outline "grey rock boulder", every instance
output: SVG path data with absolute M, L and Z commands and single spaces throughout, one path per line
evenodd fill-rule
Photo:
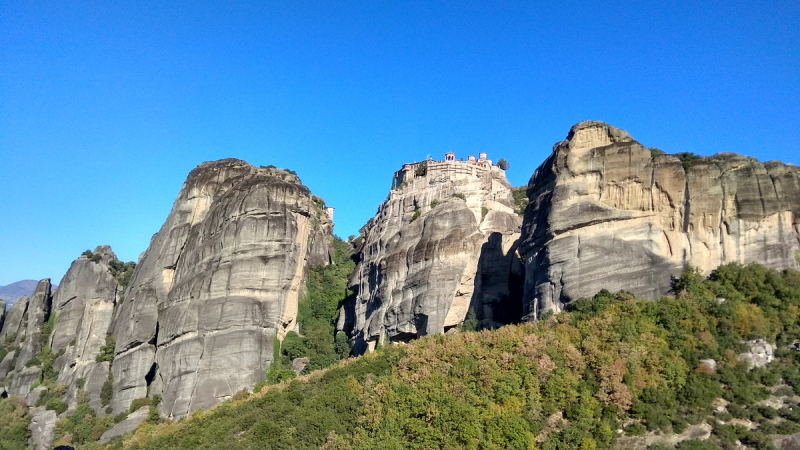
M 25 397 L 26 404 L 30 407 L 34 407 L 43 392 L 44 392 L 48 389 L 43 386 L 38 386 L 30 391 Z
M 703 359 L 699 361 L 700 364 L 708 368 L 711 372 L 716 372 L 718 365 L 718 363 L 713 359 Z
M 31 409 L 31 421 L 29 427 L 31 434 L 29 441 L 29 445 L 36 450 L 45 450 L 50 449 L 54 434 L 57 420 L 56 411 L 48 410 L 40 407 Z
M 306 357 L 301 357 L 299 358 L 295 358 L 292 362 L 291 366 L 291 370 L 295 373 L 296 376 L 300 376 L 302 372 L 308 364 L 310 362 L 310 358 Z
M 775 346 L 762 339 L 755 339 L 744 343 L 748 347 L 749 351 L 738 355 L 739 361 L 745 362 L 749 368 L 760 368 L 764 367 L 774 360 L 774 354 Z
M 143 406 L 126 417 L 125 419 L 118 423 L 101 435 L 98 443 L 102 445 L 117 437 L 120 437 L 138 428 L 149 416 L 149 406 Z

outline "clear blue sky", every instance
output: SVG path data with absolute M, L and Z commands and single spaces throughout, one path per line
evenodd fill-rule
M 558 2 L 421 2 L 417 1 L 157 2 L 54 2 L 2 0 L 0 10 L 0 286 L 25 278 L 60 280 L 69 265 L 85 249 L 109 243 L 122 260 L 136 260 L 165 219 L 188 172 L 201 162 L 234 156 L 256 165 L 273 165 L 296 170 L 304 183 L 336 209 L 336 233 L 343 237 L 357 233 L 387 195 L 393 173 L 404 163 L 453 151 L 459 156 L 485 151 L 510 162 L 509 179 L 513 185 L 522 185 L 575 122 L 600 119 L 626 130 L 644 144 L 670 153 L 689 151 L 705 155 L 731 150 L 766 160 L 800 161 L 800 1 Z

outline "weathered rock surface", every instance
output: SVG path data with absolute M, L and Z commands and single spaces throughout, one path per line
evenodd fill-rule
M 774 354 L 775 346 L 769 343 L 764 339 L 755 339 L 744 343 L 748 347 L 749 351 L 738 355 L 738 359 L 741 361 L 746 362 L 749 368 L 763 368 L 774 360 Z
M 299 358 L 295 358 L 292 362 L 291 366 L 291 370 L 295 373 L 296 376 L 300 376 L 302 372 L 308 364 L 310 362 L 310 358 L 306 357 L 301 357 Z
M 31 410 L 31 421 L 29 427 L 31 434 L 29 441 L 29 445 L 36 450 L 46 450 L 50 448 L 53 439 L 57 418 L 55 411 L 49 410 L 39 407 Z
M 800 450 L 800 433 L 786 436 L 777 436 L 773 437 L 773 442 L 776 449 L 781 450 Z
M 702 424 L 690 425 L 681 433 L 660 433 L 656 431 L 650 432 L 640 436 L 630 436 L 624 435 L 619 437 L 615 448 L 635 450 L 644 450 L 658 446 L 664 446 L 669 448 L 673 448 L 679 443 L 688 440 L 696 440 L 703 441 L 709 438 L 712 432 L 712 426 L 707 423 L 700 423 Z
M 7 336 L 17 336 L 21 325 L 23 317 L 27 308 L 29 297 L 22 297 L 13 304 L 6 314 L 2 329 L 0 329 L 0 339 L 1 337 L 4 341 Z
M 0 380 L 5 379 L 9 372 L 13 371 L 16 365 L 15 359 L 19 351 L 19 347 L 21 335 L 20 332 L 27 309 L 29 297 L 22 297 L 14 303 L 8 312 L 2 328 L 0 331 L 0 343 L 5 343 L 7 339 L 11 340 L 13 349 L 0 361 Z
M 521 274 L 521 266 L 515 252 L 521 218 L 513 212 L 511 190 L 503 171 L 485 162 L 480 164 L 460 161 L 428 162 L 426 175 L 415 176 L 418 165 L 407 165 L 395 175 L 396 188 L 379 208 L 377 215 L 364 226 L 357 241 L 359 261 L 350 284 L 358 295 L 341 309 L 338 327 L 354 338 L 356 354 L 372 349 L 379 340 L 404 341 L 425 335 L 443 332 L 462 323 L 471 307 L 486 327 L 514 320 L 515 307 L 521 313 L 519 301 L 515 306 L 509 280 L 514 268 Z
M 582 122 L 572 128 L 566 140 L 555 145 L 553 153 L 535 172 L 529 183 L 527 193 L 530 203 L 526 211 L 521 241 L 526 270 L 524 302 L 526 317 L 536 317 L 549 310 L 560 311 L 567 303 L 580 297 L 593 295 L 604 287 L 611 291 L 625 290 L 646 298 L 655 298 L 669 290 L 670 275 L 678 275 L 687 262 L 707 272 L 726 262 L 757 262 L 776 269 L 799 267 L 795 256 L 800 246 L 800 170 L 777 162 L 760 163 L 754 159 L 732 154 L 721 154 L 696 161 L 686 172 L 677 156 L 653 154 L 623 131 L 600 122 Z
M 96 362 L 101 347 L 105 345 L 120 287 L 109 271 L 109 262 L 118 260 L 109 246 L 99 246 L 93 252 L 93 257 L 82 256 L 74 261 L 61 281 L 60 286 L 53 298 L 53 310 L 56 315 L 55 326 L 51 341 L 51 350 L 55 353 L 64 352 L 63 356 L 58 357 L 54 365 L 58 373 L 57 383 L 67 386 L 66 403 L 73 408 L 77 402 L 78 380 L 83 379 L 85 390 L 89 393 L 90 405 L 96 412 L 101 413 L 103 409 L 100 398 L 100 390 L 108 375 L 109 362 Z
M 149 406 L 143 406 L 129 415 L 123 420 L 115 425 L 110 429 L 103 433 L 98 442 L 100 444 L 104 444 L 108 442 L 113 438 L 120 437 L 134 430 L 148 418 L 149 414 Z
M 712 372 L 716 372 L 718 367 L 718 363 L 713 359 L 701 359 L 700 361 L 699 359 L 699 364 L 703 366 Z
M 309 266 L 325 266 L 330 264 L 332 260 L 332 249 L 328 242 L 333 235 L 333 214 L 334 208 L 327 207 L 321 198 L 313 196 L 312 221 L 314 231 L 310 243 L 308 262 Z
M 273 358 L 273 338 L 296 328 L 297 303 L 300 296 L 317 216 L 310 192 L 293 173 L 273 168 L 256 168 L 242 161 L 229 159 L 203 164 L 190 173 L 165 223 L 141 258 L 122 301 L 116 309 L 112 327 L 116 342 L 115 357 L 112 367 L 114 383 L 113 410 L 115 414 L 127 409 L 134 399 L 156 394 L 163 395 L 160 412 L 169 418 L 180 418 L 199 408 L 207 408 L 260 381 Z
M 50 318 L 52 302 L 50 279 L 43 279 L 38 284 L 33 294 L 29 300 L 20 325 L 15 344 L 18 349 L 16 363 L 13 369 L 16 372 L 12 383 L 8 390 L 10 394 L 25 397 L 30 390 L 32 384 L 38 379 L 39 369 L 38 365 L 27 367 L 28 363 L 41 354 L 43 348 L 42 329 L 44 325 Z
M 42 393 L 48 389 L 44 386 L 41 385 L 29 391 L 25 398 L 24 397 L 26 404 L 30 407 L 34 407 L 38 401 Z

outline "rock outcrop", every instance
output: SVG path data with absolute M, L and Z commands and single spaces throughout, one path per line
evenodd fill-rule
M 646 298 L 654 298 L 669 291 L 670 275 L 678 275 L 686 264 L 696 266 L 706 273 L 725 262 L 757 262 L 775 269 L 798 267 L 797 253 L 800 248 L 800 170 L 777 162 L 760 163 L 754 159 L 727 153 L 691 161 L 653 151 L 633 140 L 628 133 L 600 122 L 582 122 L 572 128 L 566 140 L 555 145 L 553 152 L 534 174 L 529 183 L 527 192 L 530 202 L 526 211 L 520 246 L 526 269 L 524 301 L 526 317 L 535 318 L 547 311 L 560 311 L 569 302 L 580 297 L 593 295 L 601 289 L 625 290 Z
M 109 263 L 118 259 L 109 246 L 99 246 L 93 251 L 91 256 L 84 255 L 74 261 L 63 278 L 53 298 L 53 311 L 56 316 L 51 342 L 51 351 L 57 354 L 64 353 L 56 359 L 54 366 L 58 373 L 57 383 L 67 386 L 66 401 L 71 408 L 77 404 L 77 391 L 83 388 L 89 395 L 90 406 L 98 413 L 102 413 L 103 408 L 100 396 L 102 385 L 107 381 L 110 365 L 108 361 L 96 361 L 101 349 L 106 343 L 115 305 L 121 290 L 119 283 L 111 274 Z
M 20 331 L 28 304 L 29 297 L 22 297 L 15 302 L 8 311 L 2 329 L 0 329 L 0 343 L 5 347 L 9 348 L 8 352 L 0 362 L 0 380 L 4 380 L 10 372 L 15 369 L 18 350 Z
M 129 415 L 124 419 L 102 434 L 98 442 L 100 444 L 106 444 L 112 439 L 123 436 L 128 433 L 134 430 L 144 422 L 149 416 L 150 406 L 143 406 Z
M 8 389 L 10 395 L 26 396 L 30 390 L 33 383 L 39 378 L 40 366 L 34 359 L 41 354 L 47 337 L 42 335 L 44 326 L 50 318 L 52 302 L 50 279 L 43 279 L 38 284 L 32 296 L 28 301 L 16 335 L 15 346 L 17 350 L 15 367 L 9 367 L 9 371 L 15 370 L 13 381 Z
M 28 297 L 22 297 L 14 303 L 6 314 L 2 329 L 0 329 L 0 338 L 5 339 L 10 336 L 15 339 L 19 333 L 23 318 L 26 311 L 29 299 Z
M 271 168 L 256 168 L 240 160 L 228 159 L 202 164 L 190 173 L 165 223 L 140 259 L 123 299 L 115 311 L 112 332 L 116 340 L 115 356 L 112 368 L 114 393 L 111 405 L 115 415 L 126 410 L 134 399 L 161 394 L 160 414 L 170 418 L 180 418 L 199 408 L 207 408 L 262 380 L 273 357 L 273 339 L 296 329 L 297 305 L 301 292 L 313 238 L 317 256 L 325 253 L 316 246 L 326 245 L 329 236 L 319 236 L 316 229 L 323 221 L 309 191 L 292 172 Z
M 40 407 L 32 409 L 31 420 L 29 427 L 31 434 L 29 441 L 30 447 L 36 450 L 45 450 L 50 449 L 54 434 L 57 420 L 56 412 Z
M 338 326 L 355 339 L 355 354 L 370 350 L 381 340 L 404 341 L 421 336 L 443 332 L 462 323 L 471 308 L 484 326 L 491 327 L 514 320 L 515 310 L 521 312 L 520 293 L 515 297 L 509 279 L 513 273 L 521 274 L 521 265 L 515 249 L 522 218 L 514 213 L 511 190 L 503 172 L 484 157 L 477 161 L 428 161 L 418 164 L 408 164 L 395 174 L 395 186 L 374 217 L 362 228 L 360 237 L 356 241 L 358 263 L 350 283 L 357 296 L 343 306 Z
M 767 342 L 765 339 L 756 339 L 745 342 L 745 344 L 749 351 L 739 354 L 738 357 L 739 361 L 745 362 L 749 368 L 762 368 L 766 366 L 774 360 L 774 355 L 775 345 Z

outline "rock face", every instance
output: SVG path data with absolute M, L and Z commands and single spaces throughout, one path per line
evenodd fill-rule
M 655 154 L 631 138 L 626 132 L 600 122 L 582 122 L 572 128 L 566 140 L 555 145 L 552 155 L 535 171 L 526 191 L 530 201 L 525 217 L 520 246 L 526 269 L 524 303 L 526 316 L 534 318 L 549 310 L 558 312 L 569 302 L 580 297 L 593 295 L 601 289 L 624 290 L 649 299 L 668 292 L 671 275 L 677 275 L 687 263 L 707 272 L 726 262 L 757 262 L 776 269 L 798 267 L 796 255 L 800 246 L 800 170 L 777 162 L 760 163 L 754 159 L 732 154 L 722 154 L 697 160 L 685 171 L 680 158 Z
M 516 270 L 521 275 L 521 265 L 515 253 L 521 218 L 513 212 L 511 190 L 503 172 L 483 157 L 469 162 L 450 160 L 406 165 L 395 176 L 395 186 L 375 217 L 366 224 L 356 242 L 358 263 L 351 284 L 357 296 L 342 307 L 338 327 L 354 338 L 354 353 L 360 353 L 372 349 L 380 340 L 403 341 L 429 334 L 440 333 L 463 322 L 470 308 L 485 326 L 494 326 L 514 320 L 515 310 L 522 312 L 518 294 L 515 302 L 509 279 Z
M 297 303 L 301 294 L 312 238 L 318 255 L 324 254 L 317 246 L 326 244 L 329 236 L 318 236 L 320 207 L 315 204 L 309 191 L 293 173 L 273 168 L 257 168 L 238 160 L 228 159 L 201 165 L 190 173 L 163 227 L 152 239 L 149 248 L 141 257 L 124 297 L 115 312 L 111 331 L 116 339 L 115 358 L 112 366 L 114 391 L 112 405 L 114 415 L 127 409 L 134 399 L 156 394 L 163 395 L 159 411 L 169 418 L 180 418 L 199 408 L 207 408 L 260 381 L 273 358 L 273 340 L 296 328 Z
M 20 331 L 27 308 L 29 299 L 28 297 L 22 297 L 16 301 L 8 312 L 1 331 L 0 332 L 0 343 L 4 343 L 9 340 L 13 345 L 13 347 L 0 362 L 0 379 L 4 379 L 9 373 L 15 369 L 18 352 L 20 335 Z
M 57 383 L 68 387 L 66 398 L 69 406 L 74 407 L 77 401 L 76 396 L 80 382 L 89 394 L 89 404 L 97 413 L 102 413 L 100 394 L 101 388 L 108 376 L 110 363 L 96 361 L 101 349 L 105 345 L 111 322 L 114 308 L 121 290 L 118 281 L 114 279 L 109 270 L 109 262 L 118 260 L 109 246 L 100 246 L 95 249 L 91 258 L 83 256 L 74 261 L 62 280 L 53 298 L 53 310 L 56 315 L 55 326 L 50 344 L 52 352 L 57 353 L 64 351 L 63 355 L 57 358 L 54 366 L 58 373 Z
M 312 215 L 313 234 L 310 243 L 310 252 L 308 258 L 308 264 L 311 266 L 326 266 L 332 263 L 332 249 L 328 242 L 333 235 L 333 214 L 334 208 L 327 207 L 321 198 L 313 196 L 312 201 L 313 210 Z
M 144 406 L 130 414 L 123 420 L 115 425 L 110 429 L 103 433 L 98 443 L 102 445 L 110 441 L 111 439 L 122 436 L 134 430 L 148 418 L 149 412 L 149 406 Z
M 40 407 L 32 409 L 32 415 L 29 427 L 31 434 L 29 441 L 29 445 L 36 450 L 45 450 L 49 449 L 53 439 L 57 418 L 55 411 L 49 410 Z
M 0 329 L 0 338 L 4 339 L 9 336 L 13 336 L 16 337 L 19 331 L 25 311 L 26 311 L 29 299 L 28 297 L 22 297 L 14 303 L 6 314 L 2 329 Z
M 755 339 L 745 343 L 749 350 L 749 351 L 738 355 L 738 360 L 746 362 L 749 368 L 763 368 L 774 360 L 774 354 L 775 346 L 769 343 L 764 339 Z
M 28 301 L 16 336 L 15 345 L 18 349 L 16 353 L 16 363 L 14 368 L 9 367 L 9 371 L 13 369 L 15 373 L 13 381 L 8 391 L 11 395 L 25 396 L 30 390 L 31 386 L 39 377 L 39 366 L 34 364 L 30 368 L 28 363 L 41 354 L 43 348 L 42 329 L 44 325 L 50 318 L 52 302 L 50 279 L 43 279 L 38 284 L 32 296 Z

